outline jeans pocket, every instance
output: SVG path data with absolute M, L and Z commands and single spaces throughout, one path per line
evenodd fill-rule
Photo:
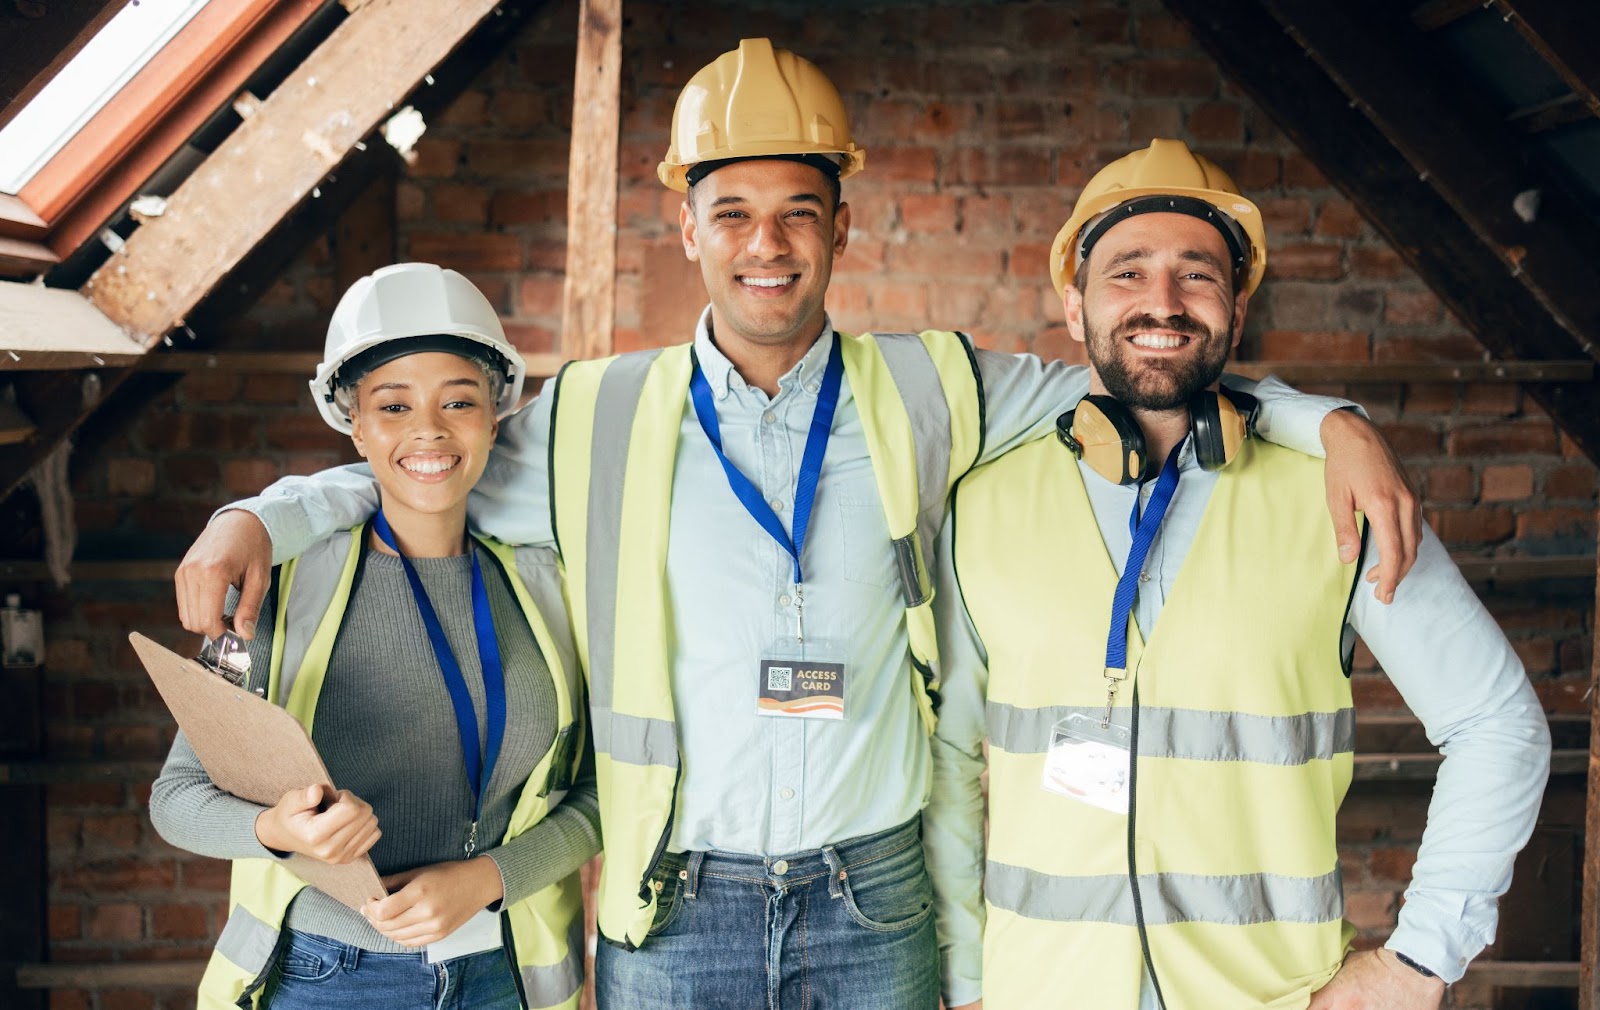
M 682 882 L 676 875 L 676 871 L 666 872 L 659 871 L 654 879 L 663 885 L 657 892 L 657 901 L 654 917 L 647 933 L 651 937 L 658 936 L 670 927 L 679 917 L 683 903 L 682 890 Z
M 931 914 L 933 894 L 931 881 L 924 866 L 921 844 L 912 844 L 899 852 L 876 861 L 847 869 L 840 882 L 847 912 L 856 923 L 870 930 L 885 932 L 910 929 L 921 924 Z
M 276 967 L 278 973 L 282 978 L 299 982 L 321 982 L 331 977 L 340 968 L 340 959 L 335 952 L 324 950 L 296 935 L 291 937 L 278 957 Z

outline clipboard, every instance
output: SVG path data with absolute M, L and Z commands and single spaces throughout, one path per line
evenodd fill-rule
M 213 782 L 225 791 L 246 800 L 268 806 L 275 805 L 285 792 L 317 783 L 333 788 L 330 775 L 303 726 L 287 711 L 260 696 L 232 684 L 194 660 L 183 657 L 136 632 L 128 635 L 132 646 Z M 358 912 L 368 900 L 388 895 L 369 856 L 344 865 L 332 865 L 294 853 L 281 863 L 303 880 Z

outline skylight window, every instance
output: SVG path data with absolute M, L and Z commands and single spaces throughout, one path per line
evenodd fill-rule
M 207 0 L 135 0 L 114 16 L 0 133 L 0 193 L 16 194 L 143 66 L 207 4 Z

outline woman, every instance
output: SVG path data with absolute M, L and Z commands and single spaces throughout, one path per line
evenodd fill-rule
M 381 484 L 381 509 L 369 525 L 333 537 L 278 568 L 250 650 L 251 687 L 286 708 L 307 727 L 340 791 L 308 783 L 265 808 L 217 789 L 180 733 L 151 795 L 151 817 L 163 838 L 192 852 L 235 860 L 229 917 L 200 987 L 200 1007 L 260 1004 L 278 1010 L 338 1006 L 515 1008 L 576 1007 L 583 977 L 582 908 L 576 870 L 598 850 L 598 817 L 591 771 L 585 766 L 581 692 L 553 554 L 543 549 L 509 547 L 468 535 L 465 504 L 487 461 L 501 418 L 516 407 L 526 369 L 484 296 L 458 273 L 425 264 L 400 264 L 357 281 L 335 310 L 313 392 L 325 420 L 350 436 Z M 356 911 L 308 885 L 280 865 L 291 852 L 335 864 L 370 855 L 391 894 Z

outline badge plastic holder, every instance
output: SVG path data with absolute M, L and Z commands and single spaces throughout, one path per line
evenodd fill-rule
M 828 639 L 782 636 L 765 651 L 759 664 L 757 690 L 759 715 L 787 718 L 807 718 L 841 720 L 845 717 L 846 654 L 841 644 Z
M 1075 712 L 1053 725 L 1044 764 L 1041 784 L 1043 789 L 1123 816 L 1128 812 L 1131 763 L 1131 730 L 1115 721 L 1105 725 L 1095 716 Z

